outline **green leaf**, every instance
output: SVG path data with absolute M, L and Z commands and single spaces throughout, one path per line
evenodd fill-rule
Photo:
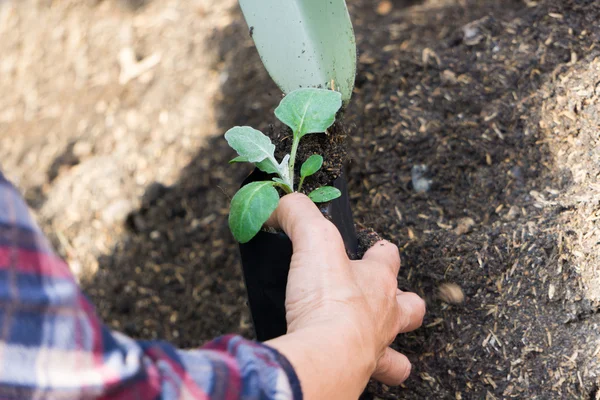
M 313 202 L 318 203 L 328 202 L 337 198 L 341 196 L 341 192 L 337 188 L 328 186 L 318 188 L 311 192 L 308 196 Z
M 278 173 L 277 165 L 276 167 L 271 160 L 267 158 L 267 159 L 264 160 L 260 162 L 255 163 L 255 166 L 262 171 L 267 172 L 265 173 L 271 174 Z M 235 163 L 248 162 L 248 158 L 241 156 L 239 156 L 229 161 L 230 164 Z
M 256 163 L 255 162 L 256 167 L 262 171 L 269 174 L 273 174 L 278 173 L 278 170 L 276 165 L 269 159 L 266 159 L 260 162 Z
M 235 239 L 241 243 L 245 243 L 252 239 L 260 230 L 270 216 L 277 207 L 279 200 L 279 195 L 277 191 L 273 186 L 273 182 L 267 181 L 260 181 L 251 183 L 241 188 L 234 196 L 231 202 L 229 218 L 229 225 Z
M 237 126 L 228 130 L 225 135 L 225 138 L 230 146 L 244 159 L 252 163 L 257 163 L 269 158 L 274 162 L 275 161 L 274 157 L 275 145 L 272 144 L 270 138 L 259 131 L 247 126 L 241 127 Z
M 316 155 L 312 155 L 302 164 L 300 174 L 301 172 L 301 177 L 305 177 L 310 176 L 317 172 L 322 166 L 323 162 L 323 157 L 320 155 L 314 154 Z
M 296 136 L 300 138 L 307 134 L 312 133 L 324 132 L 333 124 L 337 111 L 341 108 L 341 93 L 325 89 L 305 88 L 293 91 L 283 98 L 279 105 L 275 110 L 275 114 L 277 118 L 291 128 Z
M 247 158 L 242 156 L 238 156 L 228 162 L 231 163 L 229 164 L 236 163 L 248 162 Z
M 276 178 L 272 178 L 273 181 L 277 183 L 284 184 L 282 185 L 287 185 L 287 184 L 283 179 L 275 177 Z

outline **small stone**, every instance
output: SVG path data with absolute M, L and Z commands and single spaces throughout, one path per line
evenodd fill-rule
M 393 7 L 393 5 L 391 1 L 387 0 L 382 0 L 378 5 L 376 11 L 379 15 L 387 15 L 392 11 Z
M 460 286 L 454 283 L 442 283 L 438 288 L 438 297 L 443 301 L 449 304 L 461 304 L 464 302 L 465 298 L 464 294 Z
M 411 176 L 413 189 L 418 193 L 424 193 L 429 191 L 431 187 L 432 181 L 431 179 L 427 178 L 428 166 L 423 164 L 421 165 L 414 165 L 411 170 Z
M 453 71 L 449 70 L 444 70 L 441 75 L 441 80 L 443 84 L 452 85 L 456 84 L 457 82 L 457 77 L 455 73 Z
M 472 26 L 466 25 L 468 26 L 463 27 L 464 41 L 468 46 L 472 46 L 478 44 L 483 38 L 483 37 L 480 33 L 478 28 L 476 26 Z
M 516 219 L 520 214 L 520 210 L 518 206 L 514 205 L 512 205 L 505 217 L 505 219 L 511 221 Z
M 458 224 L 454 230 L 454 232 L 458 235 L 462 235 L 470 232 L 475 224 L 475 222 L 472 218 L 468 217 L 465 217 L 458 220 Z
M 554 284 L 550 284 L 549 287 L 548 292 L 548 296 L 551 301 L 554 298 L 555 294 L 556 288 Z
M 484 35 L 481 28 L 490 21 L 488 17 L 483 18 L 467 24 L 462 27 L 463 37 L 463 42 L 468 46 L 473 46 L 478 44 L 484 39 Z

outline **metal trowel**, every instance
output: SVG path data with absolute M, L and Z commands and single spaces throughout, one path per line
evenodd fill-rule
M 285 94 L 302 87 L 320 87 L 333 89 L 339 91 L 345 104 L 349 101 L 354 85 L 356 69 L 356 45 L 351 20 L 344 0 L 238 0 L 263 63 L 272 78 Z

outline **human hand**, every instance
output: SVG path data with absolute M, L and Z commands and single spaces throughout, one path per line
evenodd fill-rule
M 293 252 L 286 293 L 286 315 L 289 334 L 323 335 L 327 331 L 348 351 L 356 352 L 363 369 L 359 374 L 370 376 L 388 385 L 398 385 L 410 375 L 410 363 L 405 356 L 388 347 L 398 333 L 407 332 L 420 326 L 425 312 L 425 302 L 415 294 L 402 292 L 397 289 L 397 275 L 401 263 L 397 247 L 386 240 L 378 242 L 367 252 L 362 260 L 352 261 L 348 259 L 340 233 L 332 223 L 325 219 L 311 200 L 300 194 L 291 194 L 283 197 L 278 208 L 271 218 L 269 223 L 284 230 L 293 243 Z

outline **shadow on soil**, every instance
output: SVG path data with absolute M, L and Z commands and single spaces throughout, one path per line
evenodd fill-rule
M 555 228 L 560 206 L 545 212 L 533 207 L 530 192 L 550 187 L 560 190 L 572 183 L 568 173 L 555 170 L 536 128 L 541 104 L 532 99 L 543 84 L 553 79 L 557 67 L 571 61 L 572 51 L 583 55 L 594 38 L 592 34 L 578 41 L 566 31 L 592 25 L 598 10 L 590 2 L 549 2 L 528 9 L 519 1 L 475 1 L 431 8 L 421 5 L 399 10 L 395 1 L 395 10 L 387 16 L 378 16 L 371 1 L 352 1 L 351 6 L 360 55 L 355 96 L 345 117 L 351 130 L 349 179 L 356 221 L 379 231 L 403 248 L 403 269 L 398 280 L 401 288 L 416 291 L 427 299 L 429 309 L 424 328 L 399 338 L 394 346 L 406 353 L 414 363 L 413 376 L 402 389 L 371 384 L 369 398 L 467 398 L 521 397 L 525 396 L 563 398 L 590 396 L 595 384 L 587 378 L 581 387 L 575 374 L 562 365 L 576 348 L 583 348 L 592 332 L 572 321 L 584 305 L 566 301 L 547 302 L 548 284 L 558 278 L 548 273 L 561 262 L 564 273 L 576 280 L 571 264 L 561 259 Z M 129 236 L 102 262 L 97 276 L 86 288 L 104 319 L 114 327 L 136 337 L 165 339 L 186 347 L 197 346 L 219 334 L 234 332 L 252 336 L 236 246 L 227 228 L 228 201 L 250 169 L 226 163 L 234 155 L 220 136 L 209 140 L 173 187 L 149 186 L 143 206 L 128 218 Z M 238 123 L 266 130 L 281 95 L 263 69 L 238 10 L 234 23 L 215 35 L 215 68 L 222 72 L 222 101 L 216 106 L 222 131 Z M 468 301 L 461 305 L 449 305 L 438 300 L 436 290 L 444 280 L 459 283 Z M 433 184 L 429 193 L 415 194 L 411 186 L 411 167 L 426 164 Z M 576 289 L 561 281 L 558 292 Z M 558 371 L 564 370 L 564 379 L 557 387 Z M 553 45 L 543 45 L 552 35 Z M 589 361 L 580 355 L 580 366 Z M 548 16 L 549 11 L 563 18 Z

